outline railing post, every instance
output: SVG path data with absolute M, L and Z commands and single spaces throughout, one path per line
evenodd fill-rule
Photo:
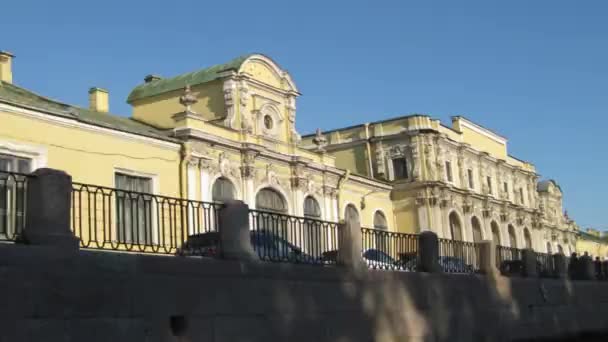
M 418 241 L 420 246 L 418 246 L 420 258 L 419 263 L 417 266 L 417 270 L 421 272 L 441 273 L 441 268 L 439 264 L 439 244 L 437 235 L 431 231 L 425 231 L 420 233 Z
M 251 243 L 251 236 L 249 224 L 249 209 L 248 205 L 241 201 L 237 200 L 230 200 L 225 202 L 220 212 L 219 228 L 220 244 L 221 253 L 223 258 L 228 259 L 246 261 L 258 261 L 257 257 Z
M 79 239 L 75 237 L 70 227 L 72 179 L 70 175 L 63 171 L 47 168 L 42 168 L 34 171 L 28 179 L 26 215 L 26 224 L 23 233 L 23 242 L 34 245 L 58 246 L 63 250 L 79 250 Z
M 579 269 L 578 274 L 580 275 L 580 279 L 583 280 L 593 280 L 597 277 L 595 277 L 595 273 L 594 264 L 591 257 L 587 255 L 584 255 L 579 258 L 578 265 Z
M 354 271 L 359 271 L 365 268 L 365 267 L 362 257 L 362 237 L 360 223 L 358 220 L 347 220 L 339 222 L 338 231 L 339 236 L 338 247 L 338 263 Z
M 536 254 L 532 249 L 523 249 L 522 252 L 522 262 L 523 266 L 522 275 L 525 277 L 538 277 L 537 263 L 537 259 Z
M 554 276 L 557 278 L 566 278 L 568 274 L 567 273 L 567 268 L 565 255 L 564 255 L 560 253 L 557 253 L 552 256 L 553 257 L 554 271 Z
M 496 243 L 492 240 L 484 240 L 479 243 L 480 255 L 480 272 L 487 275 L 497 275 L 499 272 L 496 266 Z

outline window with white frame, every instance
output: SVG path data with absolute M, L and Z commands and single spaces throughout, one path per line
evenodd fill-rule
M 474 177 L 472 168 L 467 170 L 468 178 L 469 188 L 472 189 L 474 189 Z
M 486 179 L 487 183 L 488 191 L 489 194 L 493 194 L 492 184 L 492 180 L 491 176 L 487 176 Z
M 152 212 L 153 205 L 151 196 L 152 190 L 152 178 L 137 176 L 121 173 L 115 173 L 116 200 L 116 236 L 118 242 L 142 245 L 152 245 L 154 234 Z
M 452 167 L 451 163 L 450 161 L 446 161 L 445 164 L 446 173 L 446 177 L 448 182 L 453 182 Z
M 32 163 L 31 159 L 5 154 L 0 154 L 0 236 L 12 237 L 18 232 L 22 230 L 25 223 L 25 190 L 26 192 L 24 176 L 12 175 L 8 173 L 19 173 L 23 174 L 31 172 Z
M 407 165 L 407 161 L 405 157 L 398 157 L 393 159 L 392 158 L 393 170 L 394 178 L 395 180 L 402 179 L 407 179 L 408 177 Z

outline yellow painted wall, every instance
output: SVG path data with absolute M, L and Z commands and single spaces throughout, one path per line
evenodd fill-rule
M 583 237 L 578 238 L 576 244 L 576 251 L 578 255 L 584 255 L 585 252 L 594 257 L 599 257 L 603 260 L 606 257 L 608 257 L 608 241 L 601 241 L 593 240 Z
M 350 170 L 353 173 L 361 175 L 368 176 L 367 155 L 366 146 L 363 144 L 340 150 L 336 150 L 331 152 L 335 159 L 336 164 L 338 167 Z
M 364 187 L 355 185 L 351 182 L 347 182 L 340 194 L 340 219 L 344 219 L 345 207 L 351 202 L 356 207 L 360 217 L 361 225 L 363 227 L 373 228 L 373 217 L 376 210 L 381 210 L 384 214 L 387 220 L 388 228 L 391 232 L 395 230 L 393 211 L 393 205 L 390 199 L 390 191 L 383 191 L 371 194 L 367 194 L 371 192 Z M 361 209 L 361 200 L 364 195 L 365 197 L 365 207 Z
M 133 109 L 133 118 L 138 120 L 160 128 L 174 128 L 174 123 L 172 116 L 177 113 L 183 112 L 185 108 L 179 102 L 179 97 L 183 95 L 183 88 L 177 90 L 151 97 L 138 100 L 132 103 Z M 218 80 L 207 83 L 198 85 L 192 87 L 192 91 L 200 93 L 197 96 L 198 102 L 191 108 L 197 113 L 207 120 L 213 120 L 225 117 L 225 107 L 222 86 L 222 82 Z M 233 100 L 237 102 L 238 98 Z
M 466 127 L 461 127 L 462 136 L 463 142 L 470 144 L 472 148 L 482 151 L 487 152 L 492 156 L 496 158 L 506 160 L 508 156 L 507 153 L 507 146 L 491 139 L 481 134 Z
M 16 114 L 0 112 L 2 123 L 0 127 L 0 139 L 19 144 L 33 146 L 39 146 L 47 150 L 47 166 L 53 168 L 64 170 L 72 176 L 74 181 L 112 187 L 114 183 L 114 172 L 116 167 L 142 173 L 157 175 L 158 183 L 157 193 L 172 196 L 179 196 L 179 181 L 178 172 L 180 161 L 178 144 L 174 149 L 159 147 L 145 141 L 138 141 L 104 133 L 97 133 L 75 128 L 66 127 L 23 116 Z

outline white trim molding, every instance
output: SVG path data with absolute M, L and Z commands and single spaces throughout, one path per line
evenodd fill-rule
M 32 161 L 31 167 L 33 171 L 39 168 L 47 167 L 48 153 L 47 148 L 43 146 L 37 145 L 18 143 L 10 141 L 4 140 L 0 140 L 0 154 L 3 154 L 18 157 L 27 158 Z

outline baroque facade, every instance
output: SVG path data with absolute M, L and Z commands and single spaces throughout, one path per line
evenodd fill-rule
M 127 101 L 134 109 L 131 118 L 109 114 L 108 91 L 92 87 L 89 92 L 90 108 L 82 108 L 46 98 L 13 83 L 12 54 L 0 51 L 0 159 L 8 161 L 6 165 L 27 161 L 27 169 L 50 167 L 66 170 L 77 182 L 116 187 L 135 182 L 139 188 L 163 195 L 205 201 L 241 199 L 251 207 L 333 221 L 356 215 L 364 226 L 403 232 L 436 231 L 440 237 L 467 240 L 496 239 L 501 245 L 533 248 L 539 251 L 574 251 L 577 225 L 562 213 L 562 191 L 554 181 L 540 182 L 533 166 L 508 155 L 505 138 L 462 117 L 454 117 L 451 128 L 426 115 L 415 115 L 303 136 L 296 131 L 296 103 L 300 93 L 290 74 L 265 55 L 250 54 L 226 63 L 170 78 L 149 75 L 129 95 Z
M 521 248 L 530 247 L 538 251 L 572 253 L 575 249 L 577 226 L 563 211 L 561 188 L 553 181 L 539 181 L 533 165 L 510 156 L 507 152 L 507 139 L 463 117 L 453 117 L 451 128 L 425 115 L 412 115 L 325 132 L 328 142 L 327 151 L 336 157 L 337 165 L 367 176 L 391 182 L 393 186 L 392 195 L 394 213 L 399 230 L 405 232 L 434 231 L 441 237 L 469 241 L 492 239 L 501 245 Z M 304 136 L 303 142 L 313 149 L 310 143 L 317 135 Z

